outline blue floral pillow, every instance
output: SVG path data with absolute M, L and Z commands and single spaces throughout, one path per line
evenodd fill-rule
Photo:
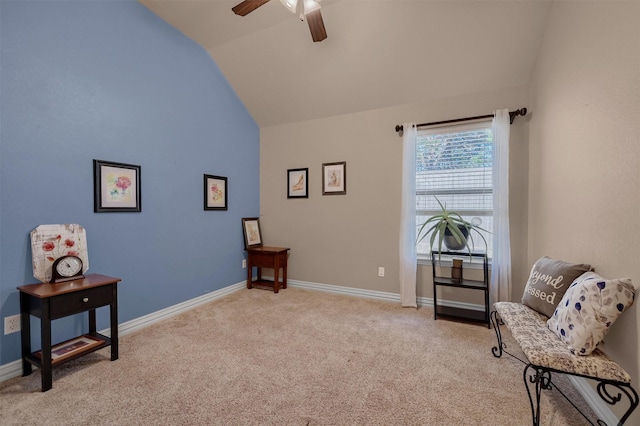
M 635 289 L 630 279 L 617 279 L 611 280 L 605 279 L 594 272 L 586 272 L 577 278 L 567 290 L 554 313 L 547 322 L 547 326 L 577 355 L 589 355 L 603 339 L 611 326 L 621 314 L 633 304 L 635 297 Z

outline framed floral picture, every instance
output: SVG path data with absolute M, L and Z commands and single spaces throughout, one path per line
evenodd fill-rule
M 204 210 L 228 210 L 228 182 L 227 177 L 224 177 L 204 174 Z
M 287 176 L 287 186 L 288 190 L 287 194 L 287 198 L 308 198 L 308 168 L 301 168 L 299 169 L 289 169 Z
M 243 233 L 244 235 L 245 248 L 256 247 L 262 246 L 262 239 L 259 221 L 259 218 L 242 218 Z
M 323 179 L 322 182 L 323 186 L 322 191 L 323 195 L 346 195 L 346 162 L 336 162 L 334 163 L 323 163 L 322 168 Z
M 94 159 L 94 212 L 141 212 L 141 166 L 121 163 L 103 161 Z

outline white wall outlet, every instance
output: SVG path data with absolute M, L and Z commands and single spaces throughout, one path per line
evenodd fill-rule
M 385 268 L 383 267 L 379 267 L 378 270 L 378 276 L 380 277 L 384 277 L 385 273 Z
M 4 322 L 4 333 L 5 335 L 13 333 L 18 332 L 21 330 L 20 325 L 20 313 L 15 315 L 5 317 Z
M 243 269 L 247 267 L 247 261 L 248 260 L 244 259 L 242 261 L 242 267 Z

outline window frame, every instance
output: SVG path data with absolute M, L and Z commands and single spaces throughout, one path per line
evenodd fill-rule
M 477 130 L 490 130 L 493 135 L 492 118 L 486 118 L 463 123 L 438 125 L 418 130 L 418 141 L 420 136 L 456 133 L 460 133 Z M 419 155 L 416 151 L 416 191 L 415 189 L 416 204 L 418 196 L 460 194 L 467 194 L 471 195 L 478 194 L 493 194 L 494 188 L 492 183 L 491 189 L 481 188 L 465 190 L 457 190 L 452 188 L 451 190 L 443 189 L 430 190 L 418 189 L 417 179 L 418 179 L 417 163 Z M 494 217 L 493 204 L 491 210 L 481 209 L 483 210 L 464 209 L 466 210 L 455 209 L 460 212 L 465 216 Z M 429 252 L 420 252 L 416 247 L 417 253 L 418 264 L 425 265 L 431 265 L 431 257 Z M 416 219 L 437 212 L 437 210 L 420 209 L 416 206 Z M 492 262 L 492 251 L 487 246 L 489 266 Z M 473 269 L 482 268 L 481 264 L 477 265 L 471 264 L 469 267 Z M 417 152 L 419 144 L 417 140 L 416 147 Z M 419 220 L 415 224 L 419 227 Z M 443 259 L 445 265 L 448 260 Z M 492 136 L 492 144 L 495 143 Z M 487 237 L 492 238 L 491 233 Z M 491 167 L 493 170 L 493 163 Z

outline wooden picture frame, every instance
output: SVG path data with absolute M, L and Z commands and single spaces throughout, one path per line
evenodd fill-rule
M 136 165 L 98 160 L 94 159 L 94 212 L 98 213 L 109 212 L 141 212 L 141 166 Z
M 228 210 L 228 181 L 227 177 L 204 174 L 204 210 Z
M 255 217 L 256 218 L 242 218 L 242 223 L 245 246 L 245 249 L 253 247 L 258 247 L 263 245 L 262 240 L 259 218 Z
M 308 168 L 300 168 L 296 169 L 288 169 L 287 174 L 287 198 L 308 198 Z
M 346 195 L 346 161 L 340 162 L 326 163 L 322 164 L 322 195 Z

